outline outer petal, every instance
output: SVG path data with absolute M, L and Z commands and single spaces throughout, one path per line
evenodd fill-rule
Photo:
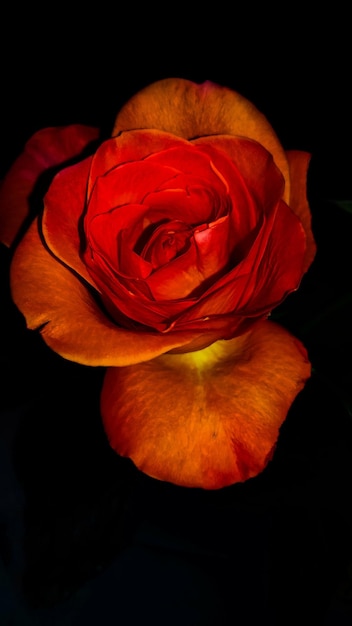
M 87 181 L 92 156 L 64 169 L 55 176 L 44 199 L 44 209 L 41 226 L 44 239 L 46 244 L 54 255 L 74 270 L 88 282 L 94 284 L 85 266 L 80 257 L 81 243 L 80 236 L 82 215 L 85 207 Z
M 112 368 L 107 371 L 101 399 L 101 408 L 104 425 L 112 447 L 121 455 L 130 457 L 142 471 L 158 479 L 189 487 L 219 488 L 253 477 L 263 470 L 271 458 L 280 428 L 293 401 L 310 374 L 310 367 L 304 347 L 284 329 L 271 322 L 265 321 L 256 324 L 250 332 L 230 341 L 221 341 L 200 352 L 181 355 L 166 355 L 146 363 L 125 368 Z
M 290 199 L 289 203 L 291 207 L 301 220 L 306 234 L 306 243 L 307 249 L 305 259 L 304 271 L 306 271 L 311 264 L 315 256 L 316 250 L 316 246 L 311 227 L 311 214 L 306 195 L 307 181 L 307 173 L 311 155 L 308 153 L 300 151 L 291 150 L 286 152 L 290 170 L 291 188 Z
M 14 240 L 23 222 L 30 213 L 30 197 L 41 174 L 53 166 L 57 166 L 78 155 L 93 141 L 97 139 L 99 135 L 98 129 L 82 125 L 71 125 L 64 127 L 54 127 L 41 130 L 34 134 L 26 144 L 23 152 L 13 164 L 5 178 L 0 189 L 0 239 L 5 245 L 10 246 Z
M 272 154 L 275 162 L 284 176 L 286 182 L 285 201 L 289 200 L 289 171 L 285 153 L 274 131 L 268 121 L 251 102 L 236 92 L 208 81 L 201 84 L 178 78 L 169 78 L 154 83 L 146 87 L 130 99 L 117 115 L 112 135 L 116 135 L 122 130 L 141 128 L 154 128 L 166 131 L 187 139 L 214 134 L 229 134 L 255 139 Z
M 40 330 L 45 341 L 51 348 L 65 358 L 87 365 L 102 366 L 124 366 L 151 359 L 169 350 L 184 346 L 193 341 L 207 343 L 215 340 L 214 333 L 204 334 L 199 331 L 167 334 L 128 331 L 120 328 L 106 316 L 87 287 L 68 269 L 53 257 L 43 244 L 35 220 L 16 249 L 11 268 L 11 287 L 14 301 L 25 317 L 29 328 Z

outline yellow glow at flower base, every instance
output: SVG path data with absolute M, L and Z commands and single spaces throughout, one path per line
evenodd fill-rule
M 121 455 L 130 457 L 142 471 L 156 478 L 185 486 L 215 489 L 254 477 L 264 469 L 271 457 L 281 426 L 294 399 L 310 375 L 310 367 L 305 350 L 301 343 L 280 326 L 268 321 L 256 323 L 249 333 L 228 341 L 220 341 L 199 352 L 180 355 L 165 355 L 145 363 L 123 368 L 110 368 L 105 379 L 101 401 L 103 421 L 112 447 Z

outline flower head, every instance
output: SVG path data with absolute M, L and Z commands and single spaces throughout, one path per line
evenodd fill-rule
M 230 89 L 207 82 L 200 85 L 181 79 L 168 79 L 154 83 L 131 98 L 118 114 L 111 137 L 97 144 L 98 130 L 79 125 L 41 130 L 30 141 L 6 177 L 0 192 L 0 235 L 4 243 L 11 246 L 28 213 L 28 200 L 39 175 L 52 166 L 60 166 L 45 195 L 43 211 L 33 221 L 16 247 L 10 272 L 13 299 L 25 317 L 29 328 L 38 329 L 49 346 L 64 357 L 86 365 L 107 366 L 101 398 L 102 419 L 111 445 L 119 454 L 130 457 L 141 470 L 157 478 L 181 485 L 214 489 L 253 477 L 263 470 L 272 456 L 279 430 L 296 395 L 311 373 L 305 347 L 285 330 L 267 319 L 271 311 L 297 287 L 316 254 L 305 188 L 309 154 L 297 151 L 285 152 L 269 122 L 249 101 Z M 67 166 L 66 160 L 75 157 L 76 163 Z M 85 147 L 89 155 L 77 158 Z

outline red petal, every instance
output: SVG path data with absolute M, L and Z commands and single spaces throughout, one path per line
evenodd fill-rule
M 303 272 L 303 263 L 305 251 L 305 237 L 302 225 L 297 217 L 285 203 L 281 202 L 264 223 L 261 230 L 246 257 L 231 271 L 217 281 L 192 308 L 184 312 L 177 321 L 177 326 L 184 324 L 187 328 L 187 322 L 207 316 L 224 315 L 233 312 L 240 316 L 254 317 L 268 313 L 282 301 L 287 294 L 298 288 Z
M 90 176 L 88 191 L 89 196 L 98 177 L 103 176 L 110 170 L 118 165 L 138 161 L 161 150 L 180 145 L 189 144 L 185 140 L 167 133 L 156 130 L 150 129 L 146 131 L 140 130 L 121 133 L 118 137 L 114 137 L 102 143 L 94 156 Z
M 4 179 L 0 191 L 0 239 L 5 245 L 10 246 L 30 211 L 29 198 L 41 174 L 51 167 L 57 166 L 78 155 L 93 141 L 97 139 L 99 135 L 98 129 L 82 125 L 72 125 L 65 127 L 59 127 L 47 128 L 39 131 L 30 138 L 25 147 L 23 152 L 14 163 Z
M 46 243 L 50 249 L 57 257 L 74 270 L 87 281 L 92 283 L 92 279 L 80 257 L 80 252 L 82 245 L 80 237 L 81 221 L 85 205 L 86 188 L 91 158 L 91 156 L 75 165 L 66 168 L 55 176 L 44 199 L 44 209 L 42 223 L 43 235 Z
M 310 367 L 304 347 L 284 329 L 270 322 L 258 322 L 249 333 L 232 340 L 218 342 L 203 351 L 181 355 L 166 355 L 149 362 L 126 368 L 110 368 L 107 372 L 101 398 L 101 409 L 104 424 L 111 446 L 120 454 L 131 458 L 139 469 L 155 478 L 188 487 L 219 488 L 254 477 L 266 467 L 278 437 L 280 427 L 285 419 L 291 404 L 310 374 Z
M 231 257 L 231 247 L 228 243 L 232 236 L 228 218 L 223 218 L 212 225 L 196 232 L 191 240 L 191 246 L 187 251 L 157 270 L 146 279 L 151 292 L 156 300 L 167 300 L 191 298 L 190 303 L 206 291 L 210 281 L 215 282 L 228 265 Z M 193 293 L 199 291 L 202 293 Z
M 225 153 L 227 159 L 221 159 L 221 169 L 225 171 L 227 175 L 227 179 L 231 181 L 231 171 L 228 171 L 229 168 L 228 161 L 234 163 L 244 180 L 247 187 L 262 211 L 265 211 L 268 205 L 272 204 L 273 198 L 279 198 L 283 197 L 284 191 L 284 179 L 281 172 L 276 166 L 270 153 L 261 145 L 255 141 L 241 137 L 221 136 L 215 136 L 211 137 L 203 137 L 193 142 L 211 157 L 215 159 L 220 160 L 221 153 Z M 234 194 L 234 200 L 236 199 L 237 189 Z M 216 155 L 220 152 L 219 156 Z

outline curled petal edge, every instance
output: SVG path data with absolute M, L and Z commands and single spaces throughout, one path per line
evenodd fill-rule
M 43 242 L 37 220 L 35 220 L 15 250 L 11 267 L 10 280 L 13 300 L 24 316 L 28 327 L 32 329 L 39 329 L 44 340 L 53 350 L 65 358 L 82 364 L 96 366 L 125 366 L 154 358 L 170 350 L 181 348 L 187 350 L 187 345 L 205 341 L 210 344 L 215 339 L 213 330 L 206 333 L 199 331 L 184 331 L 169 333 L 143 332 L 123 329 L 109 319 L 101 307 L 88 284 L 52 255 Z
M 245 137 L 255 140 L 266 148 L 272 155 L 276 164 L 283 174 L 286 183 L 284 198 L 287 202 L 290 195 L 290 178 L 286 155 L 276 134 L 266 117 L 248 100 L 237 92 L 209 81 L 199 84 L 182 78 L 167 78 L 150 84 L 129 99 L 119 112 L 116 118 L 112 134 L 115 135 L 122 131 L 140 128 L 153 128 L 166 131 L 183 138 L 190 139 L 206 135 L 227 134 Z

